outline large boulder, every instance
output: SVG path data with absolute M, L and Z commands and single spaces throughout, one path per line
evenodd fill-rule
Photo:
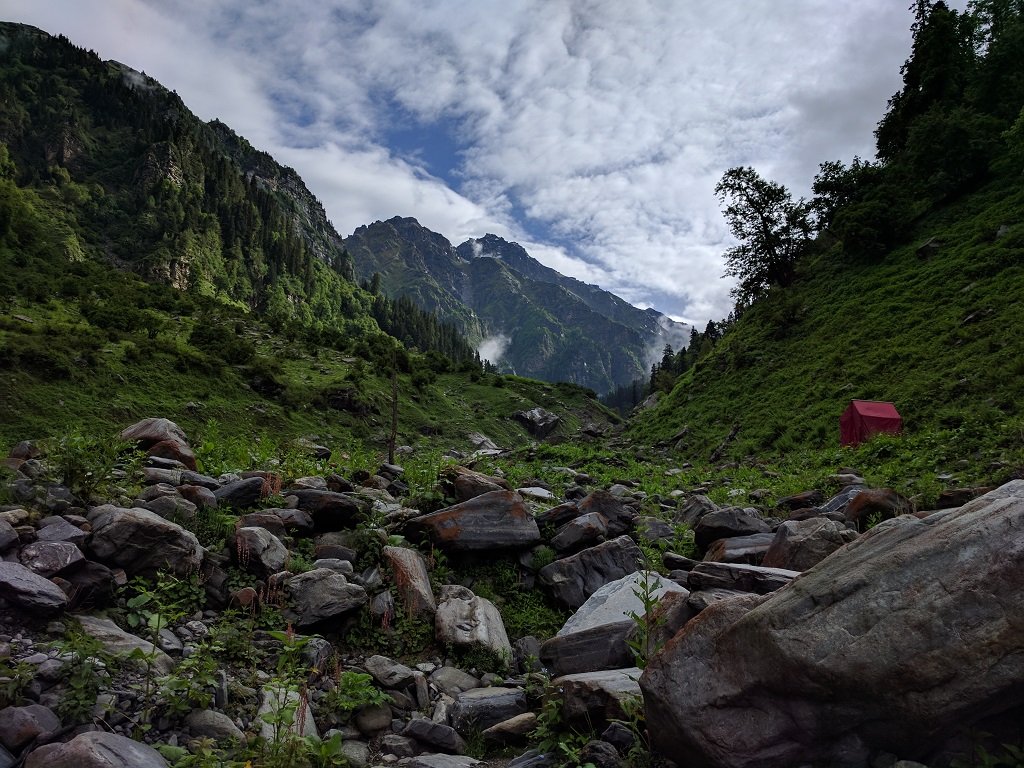
M 153 747 L 117 734 L 101 731 L 93 731 L 78 735 L 66 743 L 46 745 L 30 753 L 25 763 L 25 768 L 168 768 L 168 763 Z
M 1010 483 L 955 510 L 935 513 L 922 519 L 906 515 L 878 525 L 773 595 L 740 597 L 713 604 L 695 618 L 649 664 L 641 680 L 654 748 L 679 762 L 694 766 L 782 768 L 801 764 L 864 766 L 875 753 L 886 752 L 928 764 L 948 764 L 944 739 L 965 729 L 985 730 L 997 716 L 1019 717 L 1024 709 L 1024 658 L 1020 643 L 1024 613 L 1024 480 Z
M 706 550 L 715 541 L 725 538 L 737 537 L 770 532 L 771 528 L 759 515 L 756 510 L 752 509 L 733 507 L 727 507 L 706 514 L 698 521 L 694 528 L 694 534 L 695 542 L 701 550 Z
M 501 490 L 486 493 L 469 500 L 436 512 L 420 516 L 409 522 L 413 531 L 425 534 L 435 546 L 452 551 L 465 551 L 516 548 L 527 548 L 540 541 L 541 537 L 537 523 L 521 496 L 513 491 Z
M 327 490 L 311 489 L 293 489 L 286 492 L 288 496 L 294 496 L 297 500 L 297 507 L 307 512 L 311 516 L 315 530 L 319 532 L 353 529 L 370 507 L 367 503 L 344 493 Z
M 525 411 L 514 412 L 513 418 L 525 427 L 530 434 L 539 439 L 545 438 L 557 427 L 561 420 L 559 416 L 540 407 L 536 407 Z
M 591 493 L 579 501 L 578 506 L 580 515 L 598 513 L 607 521 L 607 531 L 610 536 L 619 536 L 632 528 L 636 513 L 633 508 L 623 503 L 622 499 L 606 491 L 601 490 Z
M 556 600 L 565 606 L 574 609 L 578 608 L 601 587 L 636 571 L 643 557 L 641 550 L 627 535 L 612 540 L 551 563 L 540 570 L 537 576 L 543 585 L 550 587 Z
M 439 645 L 466 651 L 481 651 L 491 653 L 496 658 L 510 663 L 512 656 L 512 648 L 500 613 L 495 605 L 487 599 L 477 596 L 467 588 L 456 585 L 445 585 L 441 590 L 440 598 L 435 617 L 435 635 Z
M 637 617 L 643 617 L 645 611 L 641 595 L 648 591 L 650 599 L 660 600 L 666 592 L 680 592 L 684 597 L 689 594 L 685 589 L 653 572 L 638 571 L 603 586 L 595 592 L 565 624 L 556 635 L 541 646 L 540 659 L 556 676 L 601 670 L 616 669 L 630 666 L 636 662 L 627 642 L 636 625 Z
M 108 504 L 91 509 L 88 518 L 93 530 L 88 549 L 98 560 L 121 567 L 131 576 L 138 575 L 155 576 L 158 571 L 166 570 L 182 577 L 199 571 L 205 551 L 194 534 L 150 511 L 138 508 L 121 508 Z
M 628 720 L 629 701 L 637 699 L 640 695 L 639 679 L 641 675 L 640 668 L 632 667 L 621 669 L 588 672 L 557 677 L 552 682 L 552 687 L 562 699 L 561 713 L 567 724 L 600 732 L 612 720 Z
M 502 478 L 491 476 L 460 466 L 445 468 L 442 474 L 442 478 L 457 500 L 462 502 L 489 492 L 511 489 L 509 483 Z
M 283 570 L 287 561 L 289 553 L 287 549 L 276 536 L 266 529 L 261 527 L 241 527 L 235 533 L 235 549 L 240 565 L 244 568 L 260 576 L 265 577 Z

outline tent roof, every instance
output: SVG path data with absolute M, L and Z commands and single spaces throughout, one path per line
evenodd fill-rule
M 857 400 L 856 399 L 851 401 L 849 408 L 853 409 L 863 416 L 886 418 L 901 418 L 893 403 L 889 402 Z

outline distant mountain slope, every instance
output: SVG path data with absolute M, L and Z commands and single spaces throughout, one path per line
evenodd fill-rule
M 609 292 L 565 276 L 533 259 L 522 247 L 491 234 L 455 247 L 444 237 L 420 225 L 415 219 L 397 217 L 359 228 L 344 242 L 360 278 L 365 281 L 379 275 L 380 289 L 391 296 L 407 296 L 458 325 L 471 340 L 484 344 L 482 355 L 516 373 L 552 381 L 567 380 L 604 392 L 647 375 L 651 358 L 668 342 L 678 346 L 689 326 L 672 321 L 653 310 L 640 310 Z

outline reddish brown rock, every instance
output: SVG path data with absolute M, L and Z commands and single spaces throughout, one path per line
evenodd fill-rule
M 421 516 L 410 521 L 411 530 L 427 535 L 434 545 L 446 550 L 461 551 L 519 548 L 527 548 L 540 541 L 541 537 L 536 521 L 519 494 L 506 490 L 490 492 L 437 512 Z

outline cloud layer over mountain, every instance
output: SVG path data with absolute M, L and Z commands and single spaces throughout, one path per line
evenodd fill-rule
M 728 313 L 730 282 L 720 279 L 728 237 L 712 189 L 724 170 L 747 164 L 805 195 L 819 161 L 872 155 L 872 129 L 900 82 L 899 67 L 909 52 L 909 13 L 900 1 L 796 0 L 781 4 L 704 0 L 681 2 L 601 0 L 380 0 L 331 0 L 255 3 L 244 0 L 7 0 L 5 18 L 30 23 L 150 74 L 175 91 L 204 119 L 220 118 L 259 147 L 299 171 L 343 235 L 375 219 L 409 215 L 455 242 L 491 232 L 523 243 L 535 257 L 562 272 L 600 285 L 641 306 L 649 305 L 699 323 Z

